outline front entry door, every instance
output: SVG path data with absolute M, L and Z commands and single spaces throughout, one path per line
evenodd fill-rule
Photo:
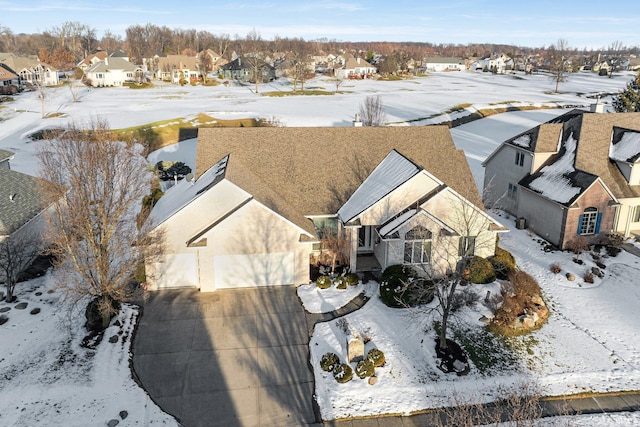
M 375 231 L 373 226 L 362 226 L 358 231 L 358 253 L 373 252 L 373 248 L 374 236 Z

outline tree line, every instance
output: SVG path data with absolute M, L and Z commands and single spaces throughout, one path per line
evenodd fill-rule
M 418 59 L 434 55 L 457 57 L 481 57 L 496 53 L 505 53 L 510 56 L 546 54 L 551 46 L 534 47 L 518 46 L 509 44 L 479 43 L 457 44 L 448 43 L 371 41 L 367 42 L 340 41 L 328 38 L 309 40 L 297 37 L 275 37 L 269 40 L 254 36 L 259 32 L 254 30 L 246 35 L 218 33 L 193 29 L 173 28 L 151 24 L 128 26 L 123 37 L 106 30 L 99 39 L 96 29 L 89 25 L 74 21 L 69 21 L 45 30 L 40 33 L 16 34 L 9 28 L 0 24 L 0 52 L 11 52 L 22 55 L 43 55 L 46 51 L 50 56 L 66 58 L 62 63 L 78 63 L 88 55 L 98 49 L 107 50 L 123 49 L 134 63 L 141 64 L 143 58 L 151 57 L 157 54 L 183 54 L 193 56 L 204 49 L 212 49 L 226 59 L 231 59 L 232 51 L 247 51 L 249 47 L 264 52 L 276 52 L 333 53 L 343 51 L 353 53 L 359 56 L 372 58 L 373 53 L 394 57 L 400 64 L 410 59 Z M 617 40 L 599 50 L 572 48 L 567 50 L 571 55 L 623 54 L 640 54 L 640 46 L 627 47 Z

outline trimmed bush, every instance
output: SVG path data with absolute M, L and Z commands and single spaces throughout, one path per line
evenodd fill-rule
M 362 379 L 373 376 L 375 371 L 374 369 L 374 365 L 372 361 L 368 359 L 364 359 L 356 363 L 355 373 L 358 377 Z
M 495 255 L 488 258 L 494 269 L 496 276 L 500 279 L 506 280 L 509 272 L 514 270 L 516 266 L 515 259 L 511 253 L 503 249 L 496 245 L 495 251 Z
M 349 285 L 351 286 L 355 286 L 358 285 L 359 281 L 359 278 L 357 274 L 353 273 L 348 273 L 344 278 L 345 282 Z
M 471 283 L 482 284 L 490 283 L 496 280 L 496 275 L 492 264 L 487 260 L 478 256 L 474 256 L 469 262 L 467 267 L 469 270 L 469 280 Z
M 334 368 L 340 364 L 339 357 L 334 353 L 328 352 L 323 355 L 320 360 L 320 365 L 324 372 L 330 372 L 334 370 Z
M 555 274 L 557 274 L 561 272 L 562 270 L 559 264 L 557 263 L 555 263 L 551 265 L 550 270 Z
M 385 365 L 386 361 L 384 353 L 380 350 L 376 348 L 374 348 L 368 351 L 366 358 L 372 362 L 375 368 L 376 367 L 381 367 Z
M 336 284 L 336 288 L 341 290 L 345 290 L 347 286 L 347 283 L 344 277 L 339 277 L 333 282 Z
M 333 371 L 333 375 L 335 379 L 338 383 L 345 383 L 349 381 L 353 378 L 353 371 L 349 364 L 340 364 L 334 367 Z
M 380 297 L 384 304 L 390 307 L 396 308 L 405 306 L 408 302 L 408 297 L 407 286 L 409 279 L 408 269 L 403 265 L 394 265 L 386 268 L 381 276 L 380 287 Z
M 331 278 L 328 276 L 320 276 L 316 281 L 316 286 L 321 289 L 326 289 L 330 287 L 332 283 Z

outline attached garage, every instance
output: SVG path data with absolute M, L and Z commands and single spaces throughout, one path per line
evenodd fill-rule
M 167 289 L 180 288 L 197 287 L 198 282 L 197 271 L 197 259 L 195 253 L 184 253 L 180 254 L 166 254 L 161 262 L 156 262 L 151 270 L 147 264 L 147 279 L 151 279 L 154 276 L 160 276 L 163 280 L 154 280 L 154 283 L 157 283 L 155 289 Z
M 295 265 L 295 254 L 291 252 L 281 252 L 277 253 L 222 255 L 214 256 L 214 281 L 216 289 L 247 287 L 258 287 L 296 284 Z

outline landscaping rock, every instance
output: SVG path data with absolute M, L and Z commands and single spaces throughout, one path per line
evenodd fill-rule
M 110 337 L 108 341 L 111 343 L 117 343 L 118 341 L 118 335 L 114 335 Z
M 32 315 L 35 315 L 40 313 L 41 309 L 38 307 L 35 308 L 30 311 L 31 316 Z
M 11 310 L 11 307 L 3 307 L 1 308 L 0 309 L 0 313 L 2 313 L 7 312 Z
M 480 321 L 487 324 L 491 323 L 491 319 L 487 317 L 484 315 L 478 320 Z
M 119 424 L 119 420 L 115 419 L 112 419 L 108 421 L 107 424 L 108 427 L 114 427 L 118 425 Z
M 122 420 L 126 419 L 128 416 L 128 412 L 125 410 L 123 410 L 119 412 L 119 415 Z
M 568 274 L 567 272 L 566 277 L 568 281 L 573 281 L 575 280 L 575 276 L 573 274 L 569 273 Z
M 371 376 L 370 378 L 369 376 L 368 383 L 370 385 L 375 385 L 377 383 L 378 379 L 379 378 L 375 376 Z
M 35 292 L 35 296 L 41 296 L 42 294 L 42 292 L 38 291 L 39 292 Z
M 27 302 L 23 302 L 16 304 L 17 305 L 13 308 L 20 310 L 23 310 L 27 308 L 28 304 Z
M 355 334 L 347 343 L 348 355 L 348 359 L 349 363 L 357 362 L 363 360 L 364 356 L 364 340 L 359 334 Z
M 5 315 L 0 315 L 0 325 L 2 325 L 8 321 L 10 319 Z
M 598 268 L 596 267 L 592 267 L 591 271 L 593 275 L 598 276 L 596 277 L 602 278 L 604 275 L 602 271 Z

